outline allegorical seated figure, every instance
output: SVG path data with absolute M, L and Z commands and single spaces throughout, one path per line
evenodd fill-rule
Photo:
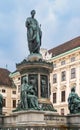
M 32 86 L 28 84 L 28 80 L 26 76 L 25 78 L 24 76 L 23 81 L 21 88 L 21 99 L 20 104 L 21 108 L 25 110 L 26 109 L 30 109 L 39 110 L 38 101 L 38 99 L 35 95 L 35 93 L 33 89 L 33 86 Z
M 71 90 L 71 93 L 69 94 L 68 101 L 68 107 L 71 114 L 73 114 L 80 113 L 80 98 L 76 92 L 75 94 L 75 88 L 74 86 Z

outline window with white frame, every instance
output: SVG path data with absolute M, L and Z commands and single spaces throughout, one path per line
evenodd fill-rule
M 2 89 L 2 93 L 5 93 L 7 91 L 4 89 Z
M 61 91 L 61 102 L 65 102 L 65 90 L 63 91 Z
M 61 108 L 61 115 L 64 115 L 64 108 Z
M 16 108 L 16 102 L 15 98 L 12 102 L 13 109 L 14 108 Z
M 76 70 L 77 69 L 73 68 L 71 70 L 71 79 L 75 78 L 76 76 Z
M 62 62 L 61 60 L 61 65 L 65 65 L 65 60 L 63 60 Z
M 53 103 L 56 103 L 57 97 L 56 91 L 54 94 L 53 92 Z
M 6 99 L 3 99 L 3 107 L 6 107 Z
M 75 57 L 71 57 L 71 62 L 74 62 L 75 61 Z
M 20 77 L 18 77 L 18 80 L 20 80 Z
M 57 83 L 57 74 L 53 74 L 53 83 Z
M 18 93 L 20 93 L 21 89 L 21 85 L 18 85 Z
M 12 94 L 16 94 L 16 91 L 14 90 L 13 89 Z
M 62 71 L 61 74 L 61 81 L 65 81 L 66 79 L 66 71 Z

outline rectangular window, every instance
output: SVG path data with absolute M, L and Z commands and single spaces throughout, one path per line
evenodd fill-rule
M 12 91 L 12 94 L 16 94 L 16 91 Z
M 7 91 L 4 89 L 2 89 L 2 93 L 5 93 Z
M 18 80 L 20 80 L 20 77 L 18 77 Z
M 53 93 L 53 103 L 56 103 L 56 93 Z
M 75 57 L 71 57 L 71 62 L 74 62 L 75 61 Z
M 76 72 L 75 68 L 72 68 L 71 71 L 71 79 L 75 78 L 76 76 Z
M 61 74 L 61 81 L 65 81 L 66 79 L 66 71 L 62 71 Z
M 65 91 L 62 91 L 61 94 L 61 102 L 65 102 Z
M 21 89 L 21 85 L 18 85 L 18 93 L 20 93 Z
M 14 101 L 12 102 L 13 104 L 12 103 L 13 108 L 16 108 L 16 100 L 12 100 Z
M 57 74 L 53 74 L 53 83 L 57 83 Z
M 61 115 L 64 115 L 64 108 L 62 108 L 61 111 Z
M 6 107 L 6 99 L 3 99 L 3 107 Z
M 61 60 L 61 65 L 65 65 L 65 60 L 63 60 L 62 62 Z

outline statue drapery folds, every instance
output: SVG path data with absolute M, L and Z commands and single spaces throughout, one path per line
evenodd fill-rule
M 39 53 L 41 44 L 41 40 L 42 34 L 41 29 L 38 23 L 38 22 L 34 17 L 36 12 L 34 11 L 36 10 L 32 10 L 31 13 L 31 17 L 28 17 L 26 21 L 25 25 L 27 29 L 27 33 L 28 47 L 31 55 L 31 53 Z
M 28 84 L 28 80 L 26 76 L 25 78 L 24 76 L 23 81 L 21 88 L 21 98 L 20 96 L 21 100 L 21 104 L 20 104 L 22 109 L 25 109 L 23 110 L 28 109 L 34 109 L 39 110 L 38 101 L 38 99 L 36 95 L 35 97 L 35 93 L 33 89 L 33 86 L 32 86 Z

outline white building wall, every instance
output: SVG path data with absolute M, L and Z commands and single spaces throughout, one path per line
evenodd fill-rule
M 51 58 L 49 61 L 54 63 L 55 65 L 56 63 L 56 68 L 54 68 L 53 72 L 52 72 L 50 80 L 51 80 L 51 102 L 52 102 L 54 107 L 57 109 L 59 114 L 61 114 L 61 109 L 65 108 L 64 109 L 64 114 L 68 114 L 69 113 L 68 106 L 68 98 L 71 88 L 71 87 L 75 86 L 76 87 L 76 91 L 79 96 L 80 96 L 80 48 L 73 51 L 70 51 L 69 53 L 62 55 L 64 56 L 59 56 Z M 62 91 L 65 90 L 66 94 L 66 98 L 65 102 L 61 102 L 61 91 Z M 76 77 L 72 79 L 71 78 L 71 68 L 76 68 Z M 66 79 L 65 81 L 61 81 L 61 73 L 62 71 L 66 71 Z M 53 103 L 53 93 L 56 92 L 57 94 L 57 103 Z M 54 74 L 57 73 L 57 83 L 53 83 L 53 74 Z M 75 57 L 75 61 L 71 62 L 71 57 L 75 56 L 73 57 Z M 61 65 L 61 61 L 64 60 L 65 60 L 65 65 Z

